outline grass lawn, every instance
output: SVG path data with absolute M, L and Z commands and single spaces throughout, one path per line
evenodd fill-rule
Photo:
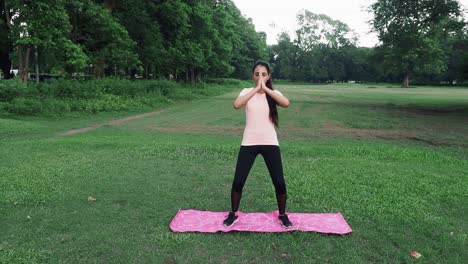
M 468 89 L 432 87 L 422 87 L 405 89 L 384 85 L 285 85 L 275 87 L 291 100 L 290 108 L 279 109 L 280 127 L 278 131 L 289 198 L 287 208 L 288 212 L 341 212 L 355 232 L 342 236 L 300 232 L 276 233 L 220 233 L 216 234 L 172 233 L 167 226 L 179 208 L 219 211 L 228 211 L 230 207 L 230 189 L 244 124 L 244 110 L 236 111 L 231 105 L 238 92 L 172 105 L 158 114 L 67 136 L 57 136 L 60 132 L 101 123 L 135 113 L 113 113 L 57 119 L 42 117 L 0 118 L 0 263 L 331 263 L 467 263 L 468 213 Z M 244 189 L 240 210 L 244 212 L 269 212 L 277 209 L 273 186 L 261 156 L 257 158 Z M 416 250 L 423 256 L 418 260 L 411 258 L 410 253 Z M 94 202 L 87 202 L 88 195 L 97 198 Z

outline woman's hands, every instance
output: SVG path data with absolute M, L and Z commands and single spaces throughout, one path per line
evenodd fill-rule
M 258 77 L 253 79 L 256 80 L 256 84 L 254 88 L 248 93 L 242 96 L 239 96 L 235 101 L 233 105 L 235 109 L 239 109 L 244 106 L 247 102 L 251 98 L 260 90 L 262 89 L 276 101 L 279 106 L 284 107 L 288 107 L 289 105 L 289 100 L 285 97 L 276 92 L 275 92 L 268 87 L 266 85 L 267 77 L 261 76 Z
M 262 76 L 260 76 L 257 82 L 257 84 L 255 88 L 256 90 L 257 91 L 261 89 L 262 89 L 264 90 L 269 89 L 266 85 L 265 78 Z
M 257 85 L 255 88 L 256 91 L 263 89 L 265 93 L 266 93 L 272 97 L 277 103 L 279 106 L 284 107 L 288 107 L 289 105 L 289 100 L 285 97 L 275 92 L 268 87 L 266 86 L 265 79 L 262 75 L 258 80 Z
M 262 89 L 262 82 L 261 77 L 257 79 L 256 85 L 254 90 L 256 91 L 260 91 L 258 90 Z

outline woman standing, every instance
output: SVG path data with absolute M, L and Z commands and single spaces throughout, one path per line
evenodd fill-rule
M 263 157 L 274 185 L 275 189 L 279 212 L 279 222 L 283 227 L 288 228 L 292 226 L 292 224 L 285 213 L 287 196 L 279 145 L 276 132 L 274 126 L 278 126 L 278 118 L 277 105 L 285 108 L 289 106 L 289 100 L 285 97 L 277 90 L 273 90 L 269 64 L 263 61 L 259 61 L 253 66 L 252 73 L 252 78 L 255 83 L 255 87 L 243 89 L 237 98 L 234 103 L 234 108 L 239 109 L 245 105 L 246 113 L 246 124 L 236 166 L 235 175 L 231 191 L 231 211 L 222 224 L 226 226 L 232 226 L 238 219 L 236 212 L 238 211 L 243 188 L 248 175 L 257 155 L 261 154 Z

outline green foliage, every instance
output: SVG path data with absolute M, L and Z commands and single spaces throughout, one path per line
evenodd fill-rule
M 328 16 L 323 14 L 315 14 L 307 10 L 301 10 L 297 15 L 297 19 L 299 27 L 296 33 L 296 45 L 298 45 L 302 51 L 307 52 L 321 45 L 331 48 L 337 48 L 355 45 L 357 38 L 356 34 L 344 23 L 338 20 L 334 20 Z
M 0 102 L 8 102 L 14 99 L 14 98 L 23 96 L 26 93 L 28 88 L 26 84 L 21 83 L 16 80 L 2 80 L 0 83 Z
M 350 47 L 354 47 L 356 41 L 353 33 L 346 24 L 339 21 L 333 20 L 329 17 L 325 15 L 317 15 L 305 10 L 303 13 L 298 14 L 298 20 L 300 28 L 296 33 L 295 45 L 299 47 L 301 59 L 300 64 L 304 69 L 300 74 L 301 79 L 306 78 L 315 82 L 338 81 L 348 80 L 346 69 L 346 48 Z
M 8 53 L 11 45 L 11 42 L 9 34 L 10 33 L 5 20 L 4 19 L 0 19 L 0 53 Z M 0 7 L 0 14 L 2 14 L 2 7 Z
M 50 47 L 54 46 L 56 40 L 65 36 L 70 32 L 71 27 L 69 21 L 69 17 L 64 8 L 64 1 L 60 0 L 40 0 L 38 1 L 32 1 L 25 3 L 22 1 L 9 1 L 9 7 L 17 12 L 17 16 L 12 16 L 12 34 L 15 45 L 33 45 Z
M 134 110 L 161 107 L 176 101 L 187 100 L 192 100 L 219 94 L 233 88 L 246 87 L 250 85 L 242 81 L 233 79 L 210 79 L 205 83 L 199 83 L 195 85 L 183 84 L 167 80 L 133 81 L 108 78 L 102 78 L 89 81 L 57 80 L 41 83 L 31 83 L 26 85 L 13 80 L 0 82 L 0 111 L 21 115 L 59 115 L 71 112 L 80 112 L 93 113 L 113 111 Z
M 371 9 L 374 15 L 372 26 L 377 33 L 382 44 L 382 49 L 379 49 L 381 58 L 383 59 L 385 67 L 389 72 L 402 76 L 408 76 L 413 74 L 430 73 L 439 73 L 445 70 L 446 65 L 445 60 L 443 43 L 445 37 L 457 31 L 457 29 L 451 26 L 452 22 L 457 20 L 461 15 L 461 8 L 457 0 L 439 0 L 435 1 L 431 0 L 416 1 L 394 0 L 380 0 L 371 5 Z
M 72 73 L 80 70 L 87 66 L 88 58 L 80 45 L 74 44 L 70 39 L 62 38 L 57 42 L 61 42 L 61 47 L 62 51 L 61 52 L 63 57 L 60 61 L 66 63 L 62 64 L 60 63 L 57 65 L 64 65 L 64 67 L 68 73 Z
M 467 24 L 460 15 L 459 5 L 454 1 L 424 1 L 420 4 L 416 1 L 377 1 L 371 8 L 376 16 L 373 22 L 374 28 L 380 34 L 383 45 L 372 48 L 364 48 L 356 47 L 356 34 L 345 24 L 322 14 L 315 14 L 306 10 L 299 12 L 297 17 L 299 26 L 293 37 L 283 32 L 278 39 L 278 44 L 271 46 L 270 53 L 270 62 L 273 66 L 274 78 L 319 83 L 330 82 L 363 81 L 400 82 L 408 72 L 417 84 L 463 83 L 467 79 L 468 65 L 463 58 L 467 57 L 468 49 L 465 44 L 468 35 Z M 388 21 L 378 21 L 386 18 Z
M 10 113 L 21 115 L 32 115 L 43 112 L 43 106 L 42 102 L 35 99 L 24 98 L 22 97 L 19 97 L 15 98 L 7 104 L 3 105 L 3 109 Z
M 209 78 L 204 81 L 208 84 L 214 84 L 232 86 L 243 87 L 243 85 L 246 87 L 250 85 L 250 83 L 237 79 L 229 78 Z
M 444 39 L 443 43 L 444 49 L 444 53 L 446 58 L 447 70 L 441 74 L 442 79 L 446 81 L 451 83 L 455 81 L 462 83 L 466 80 L 468 80 L 468 23 L 464 21 L 451 21 L 451 27 L 456 29 L 456 34 L 450 34 Z
M 110 12 L 101 5 L 97 4 L 89 0 L 83 0 L 78 3 L 68 3 L 67 9 L 74 21 L 79 21 L 82 23 L 73 23 L 74 30 L 71 36 L 72 41 L 80 44 L 91 59 L 91 64 L 93 64 L 94 73 L 98 76 L 104 76 L 105 72 L 112 73 L 138 69 L 141 63 L 135 51 L 137 45 L 130 37 L 127 30 L 114 18 Z
M 60 58 L 59 64 L 71 71 L 80 69 L 86 65 L 87 57 L 79 45 L 70 41 L 68 37 L 72 29 L 70 22 L 70 18 L 65 7 L 66 1 L 60 0 L 38 0 L 25 3 L 21 1 L 8 1 L 9 8 L 15 11 L 17 15 L 12 17 L 12 23 L 10 36 L 12 37 L 12 41 L 15 46 L 24 45 L 34 45 L 43 50 L 47 50 L 50 53 Z
M 161 31 L 161 27 L 157 17 L 154 16 L 155 4 L 142 0 L 122 0 L 113 10 L 112 14 L 126 29 L 129 35 L 136 43 L 136 51 L 144 69 L 143 74 L 145 78 L 149 78 L 151 74 L 158 78 L 165 73 L 168 65 L 167 51 L 163 45 L 164 40 Z
M 54 73 L 65 78 L 93 75 L 97 77 L 114 76 L 150 79 L 174 79 L 189 82 L 201 82 L 209 78 L 227 78 L 250 79 L 252 64 L 259 59 L 270 61 L 275 78 L 318 83 L 356 81 L 399 81 L 407 73 L 418 83 L 462 83 L 468 79 L 468 70 L 467 26 L 457 1 L 429 0 L 420 1 L 386 0 L 376 1 L 369 9 L 376 16 L 371 23 L 383 44 L 379 47 L 368 49 L 356 47 L 357 37 L 353 30 L 344 23 L 323 14 L 315 14 L 305 9 L 297 14 L 298 27 L 293 37 L 283 33 L 279 36 L 277 45 L 266 46 L 266 32 L 256 32 L 252 20 L 243 16 L 232 0 L 213 1 L 172 0 L 168 1 L 126 0 L 37 0 L 33 1 L 5 0 L 8 11 L 0 4 L 0 13 L 13 17 L 13 26 L 9 28 L 4 19 L 0 19 L 0 66 L 5 74 L 9 73 L 11 61 L 15 69 L 20 65 L 18 50 L 22 50 L 22 62 L 27 61 L 25 51 L 32 48 L 29 60 L 33 64 L 34 44 L 37 48 L 39 72 Z M 33 65 L 29 65 L 29 72 L 33 71 Z
M 356 40 L 355 33 L 344 23 L 322 14 L 315 14 L 306 10 L 302 10 L 297 17 L 299 27 L 293 39 L 286 33 L 282 33 L 278 39 L 278 44 L 271 47 L 270 60 L 274 66 L 275 77 L 284 79 L 323 83 L 324 82 L 331 82 L 353 80 L 368 80 L 369 76 L 357 71 L 370 68 L 366 64 L 369 56 L 355 46 Z

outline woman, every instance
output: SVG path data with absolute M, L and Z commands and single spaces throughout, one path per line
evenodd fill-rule
M 278 118 L 277 105 L 285 108 L 289 106 L 289 100 L 278 91 L 273 89 L 272 85 L 269 64 L 263 61 L 258 61 L 253 67 L 253 73 L 252 78 L 256 84 L 255 87 L 243 89 L 237 98 L 234 103 L 234 109 L 241 109 L 245 104 L 246 112 L 246 124 L 238 157 L 234 179 L 231 191 L 231 211 L 222 224 L 226 226 L 232 226 L 238 219 L 237 213 L 239 206 L 243 187 L 257 155 L 262 154 L 274 185 L 279 211 L 279 222 L 283 227 L 288 228 L 292 226 L 292 224 L 285 213 L 287 195 L 278 140 L 274 126 L 278 126 Z

